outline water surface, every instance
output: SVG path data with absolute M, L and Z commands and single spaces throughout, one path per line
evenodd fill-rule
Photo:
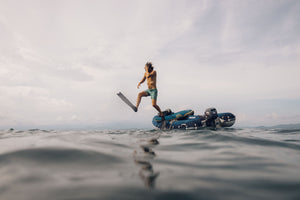
M 0 199 L 11 200 L 22 200 L 43 199 L 47 200 L 74 199 L 78 200 L 107 199 L 186 199 L 286 199 L 300 199 L 300 129 L 249 129 L 229 128 L 217 130 L 178 130 L 174 131 L 146 130 L 104 130 L 70 131 L 41 130 L 37 129 L 24 131 L 10 130 L 0 131 Z

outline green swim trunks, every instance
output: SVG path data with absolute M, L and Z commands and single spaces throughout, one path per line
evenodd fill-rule
M 151 96 L 151 99 L 157 99 L 158 90 L 156 89 L 148 89 L 144 91 L 149 95 L 147 96 Z

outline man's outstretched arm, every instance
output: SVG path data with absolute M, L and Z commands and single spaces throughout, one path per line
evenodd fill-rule
M 146 76 L 145 73 L 142 79 L 137 86 L 138 90 L 140 86 L 146 79 Z

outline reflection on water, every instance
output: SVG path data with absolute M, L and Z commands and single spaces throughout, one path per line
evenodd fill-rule
M 157 138 L 153 138 L 148 141 L 148 144 L 140 145 L 141 153 L 143 155 L 139 155 L 139 151 L 135 150 L 133 154 L 134 162 L 141 167 L 139 173 L 139 175 L 144 184 L 147 188 L 154 189 L 155 187 L 155 182 L 158 177 L 160 173 L 154 171 L 154 168 L 151 162 L 155 157 L 156 155 L 152 148 L 150 147 L 154 147 L 154 146 L 159 144 L 158 140 Z

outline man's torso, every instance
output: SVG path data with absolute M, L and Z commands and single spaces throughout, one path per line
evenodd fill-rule
M 156 71 L 153 75 L 148 77 L 146 76 L 148 88 L 151 89 L 156 89 Z

